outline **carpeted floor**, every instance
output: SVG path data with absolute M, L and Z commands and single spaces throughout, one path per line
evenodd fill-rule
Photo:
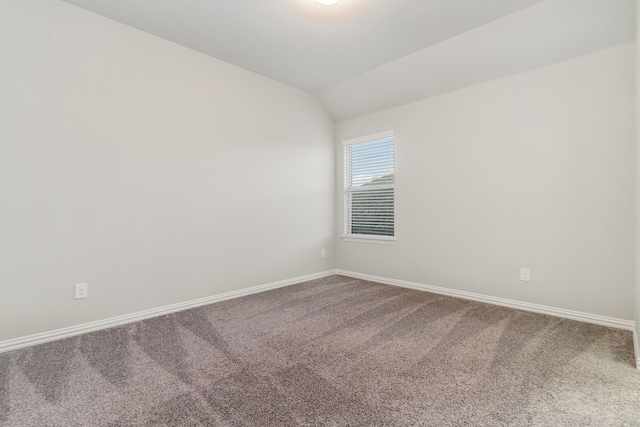
M 0 426 L 467 426 L 640 426 L 640 375 L 633 365 L 632 336 L 629 332 L 343 277 L 335 276 L 64 340 L 0 354 Z

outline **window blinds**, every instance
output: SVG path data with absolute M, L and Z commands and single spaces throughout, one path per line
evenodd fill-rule
M 375 139 L 362 141 L 362 138 L 345 142 L 344 151 L 345 179 L 345 235 L 384 236 L 394 236 L 394 205 L 395 157 L 394 138 L 393 134 L 388 132 L 382 136 L 378 135 Z

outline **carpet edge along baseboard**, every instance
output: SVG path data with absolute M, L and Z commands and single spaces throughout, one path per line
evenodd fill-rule
M 391 285 L 449 296 L 507 307 L 515 309 L 539 313 L 567 319 L 625 330 L 634 331 L 636 323 L 632 320 L 621 319 L 571 310 L 536 304 L 475 293 L 401 280 L 342 270 L 337 270 L 336 274 Z
M 625 330 L 634 331 L 634 343 L 638 346 L 634 321 L 569 310 L 496 297 L 441 287 L 338 269 L 336 269 L 265 284 L 230 292 L 138 312 L 51 331 L 21 337 L 0 342 L 0 353 L 109 328 L 205 305 L 236 298 L 325 277 L 336 274 L 380 283 L 444 295 L 548 315 Z M 637 364 L 640 366 L 640 357 Z
M 214 303 L 241 297 L 325 277 L 337 274 L 334 269 L 321 272 L 256 286 L 197 299 L 123 315 L 73 326 L 2 341 L 0 341 L 0 353 L 84 334 L 140 321 Z

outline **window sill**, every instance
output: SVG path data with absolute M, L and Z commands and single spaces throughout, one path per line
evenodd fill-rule
M 397 240 L 396 237 L 379 236 L 357 235 L 343 235 L 342 238 L 343 241 L 348 242 L 365 243 L 387 245 L 395 245 Z

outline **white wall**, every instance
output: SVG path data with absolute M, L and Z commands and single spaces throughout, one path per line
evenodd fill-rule
M 396 137 L 396 219 L 397 245 L 389 246 L 338 241 L 337 250 L 340 269 L 629 320 L 634 319 L 634 82 L 634 44 L 628 44 L 557 64 L 338 124 L 338 140 L 394 129 Z M 342 230 L 342 154 L 338 141 L 337 195 L 338 233 Z M 531 268 L 532 282 L 519 282 L 519 268 Z
M 635 214 L 635 296 L 635 342 L 636 368 L 640 369 L 640 271 L 640 119 L 639 115 L 640 111 L 640 17 L 640 0 L 636 1 L 636 62 L 635 67 L 636 103 L 635 118 L 636 130 L 635 139 L 636 143 L 635 148 L 636 183 L 635 196 L 636 205 Z
M 334 241 L 342 229 L 341 148 L 334 152 L 332 123 L 313 96 L 55 0 L 3 0 L 0 9 L 0 341 L 317 272 L 337 268 L 626 319 L 634 318 L 634 152 L 634 46 L 627 45 L 338 124 L 339 140 L 394 128 L 397 139 L 397 244 L 393 247 Z M 73 283 L 89 282 L 90 298 L 73 301 Z M 533 281 L 527 285 L 518 280 L 519 267 L 531 267 Z M 636 319 L 640 325 L 640 285 L 636 293 Z M 327 258 L 319 258 L 319 249 L 327 248 Z
M 44 0 L 3 0 L 0 9 L 0 341 L 322 271 L 334 268 L 335 192 L 334 125 L 313 96 L 58 1 Z M 89 282 L 89 299 L 74 301 L 73 284 Z M 320 248 L 327 248 L 327 258 L 320 258 Z

